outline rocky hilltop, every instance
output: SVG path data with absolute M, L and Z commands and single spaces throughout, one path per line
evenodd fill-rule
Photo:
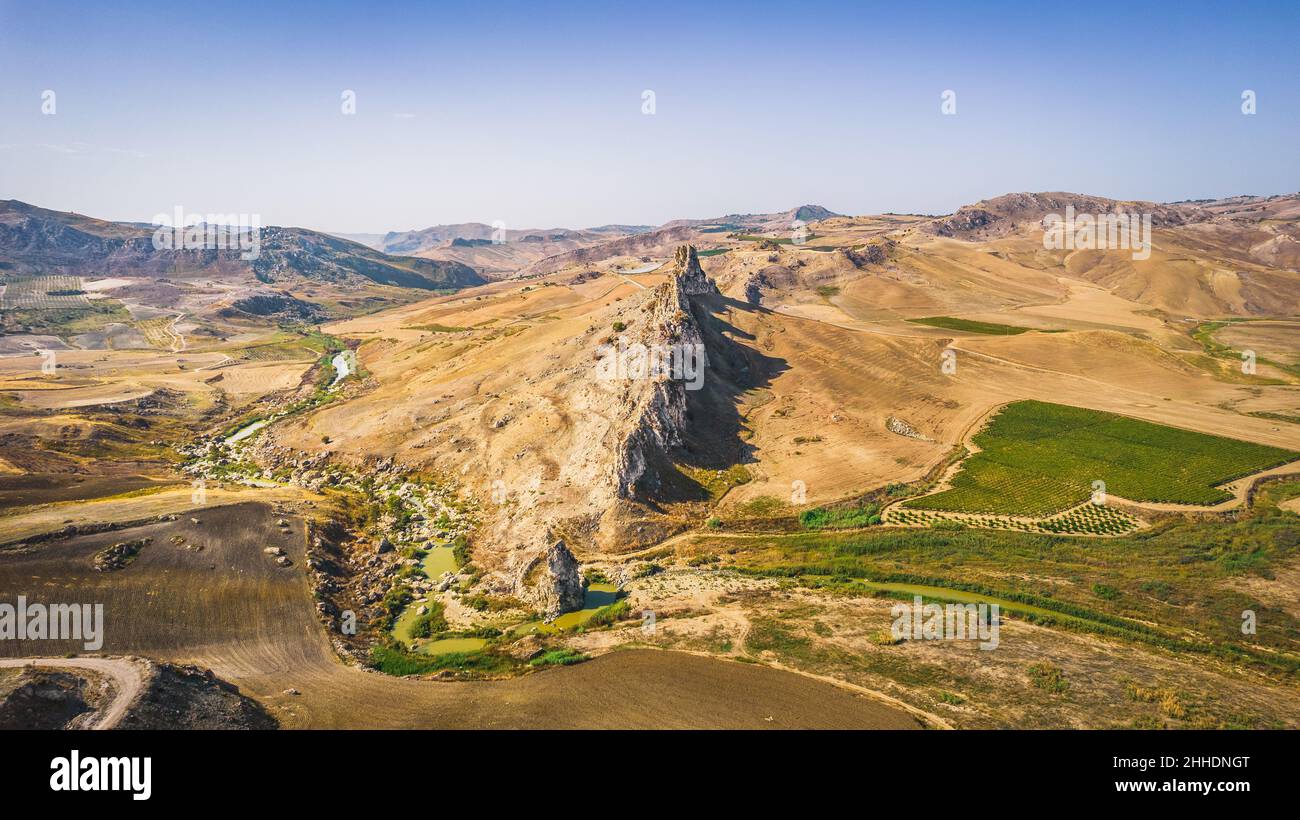
M 986 239 L 1004 236 L 1026 226 L 1038 225 L 1048 214 L 1064 215 L 1070 206 L 1079 214 L 1151 214 L 1153 227 L 1168 227 L 1209 220 L 1214 215 L 1198 207 L 1186 205 L 1168 205 L 1144 201 L 1126 201 L 1066 192 L 1044 192 L 1040 193 L 1010 193 L 961 207 L 953 214 L 934 219 L 925 229 L 939 236 L 964 239 Z
M 579 248 L 545 257 L 525 267 L 519 272 L 519 276 L 535 276 L 549 274 L 571 266 L 591 264 L 614 257 L 627 256 L 654 255 L 681 243 L 692 241 L 696 235 L 695 229 L 689 225 L 663 228 L 619 238 L 588 247 Z
M 681 433 L 684 427 L 687 395 L 685 380 L 668 373 L 640 384 L 634 379 L 626 379 L 624 401 L 631 410 L 626 431 L 620 442 L 614 467 L 618 498 L 637 499 L 638 489 L 653 491 L 662 481 L 652 468 L 655 462 L 666 460 L 672 447 L 682 444 Z M 702 271 L 694 245 L 677 248 L 669 280 L 655 288 L 643 309 L 648 319 L 626 344 L 644 346 L 648 349 L 665 348 L 685 351 L 699 351 L 698 367 L 708 367 L 702 334 L 692 315 L 689 297 L 717 294 L 717 286 Z M 620 351 L 614 348 L 607 355 L 616 357 Z
M 576 503 L 555 505 L 524 501 L 531 510 L 508 510 L 489 527 L 494 534 L 480 541 L 513 543 L 507 564 L 514 589 L 553 613 L 581 604 L 581 597 L 566 597 L 560 590 L 572 588 L 567 567 L 568 546 L 555 540 L 551 532 L 563 532 L 587 545 L 607 549 L 632 549 L 664 525 L 653 506 L 674 474 L 673 451 L 683 443 L 689 391 L 687 373 L 672 371 L 673 351 L 689 350 L 696 358 L 692 364 L 707 373 L 708 362 L 703 335 L 692 309 L 692 300 L 718 294 L 716 286 L 701 268 L 694 246 L 678 247 L 666 281 L 644 293 L 635 305 L 624 309 L 626 328 L 616 337 L 588 338 L 580 365 L 566 378 L 567 413 L 576 420 L 573 447 L 554 455 L 563 460 L 555 480 L 562 484 L 568 476 L 583 476 L 582 492 Z M 641 369 L 640 350 L 662 356 L 663 370 Z M 540 580 L 524 584 L 520 580 L 540 571 Z

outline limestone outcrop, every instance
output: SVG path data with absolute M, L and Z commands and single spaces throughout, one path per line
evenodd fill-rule
M 578 562 L 563 540 L 554 541 L 545 551 L 534 556 L 520 567 L 516 579 L 516 594 L 531 604 L 548 619 L 581 608 L 584 600 L 584 585 Z

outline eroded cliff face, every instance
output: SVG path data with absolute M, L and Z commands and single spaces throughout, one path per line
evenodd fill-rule
M 652 461 L 667 461 L 671 448 L 680 445 L 685 419 L 688 388 L 700 384 L 707 366 L 707 357 L 701 332 L 692 314 L 689 297 L 717 294 L 717 286 L 703 272 L 694 246 L 682 246 L 677 249 L 671 278 L 655 288 L 643 309 L 648 319 L 626 348 L 610 350 L 609 356 L 624 355 L 626 372 L 637 368 L 636 345 L 644 346 L 651 356 L 659 356 L 660 372 L 640 381 L 632 375 L 625 380 L 625 400 L 630 408 L 628 428 L 622 436 L 614 464 L 617 498 L 631 500 L 653 496 L 661 481 L 652 468 Z
M 673 448 L 680 446 L 687 419 L 688 391 L 702 386 L 708 363 L 702 334 L 692 311 L 691 299 L 717 293 L 716 285 L 704 274 L 694 248 L 686 245 L 678 249 L 668 280 L 647 291 L 620 313 L 617 335 L 591 339 L 582 366 L 571 375 L 564 414 L 573 419 L 572 446 L 557 455 L 556 482 L 571 488 L 580 480 L 577 503 L 547 503 L 543 497 L 532 497 L 495 524 L 495 535 L 515 545 L 506 561 L 515 590 L 550 607 L 558 597 L 561 607 L 581 606 L 581 597 L 539 595 L 519 581 L 537 566 L 553 529 L 589 550 L 616 551 L 631 549 L 663 536 L 670 524 L 653 507 L 668 474 L 672 472 Z

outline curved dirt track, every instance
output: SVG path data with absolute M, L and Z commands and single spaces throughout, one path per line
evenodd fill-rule
M 131 703 L 138 697 L 144 686 L 144 675 L 140 665 L 127 659 L 115 658 L 33 658 L 29 659 L 0 659 L 0 668 L 19 668 L 27 666 L 46 668 L 84 670 L 92 671 L 110 678 L 115 686 L 114 699 L 108 708 L 104 710 L 91 728 L 101 730 L 114 728 L 125 715 Z

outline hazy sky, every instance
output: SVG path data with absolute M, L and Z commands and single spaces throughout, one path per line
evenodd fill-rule
M 403 230 L 450 222 L 504 220 L 511 228 L 643 223 L 817 204 L 845 213 L 946 212 L 981 198 L 1018 190 L 1069 190 L 1123 198 L 1165 200 L 1300 190 L 1300 3 L 1087 3 L 735 3 L 695 9 L 694 4 L 546 3 L 72 3 L 0 1 L 0 196 L 111 219 L 147 221 L 160 212 L 257 213 L 263 223 L 357 232 Z M 1256 91 L 1258 114 L 1240 113 L 1244 89 Z M 941 93 L 956 91 L 956 116 L 941 114 Z M 341 114 L 342 91 L 356 93 L 356 115 Z M 642 114 L 642 91 L 655 91 L 656 113 Z M 55 114 L 42 114 L 42 92 L 55 91 Z

